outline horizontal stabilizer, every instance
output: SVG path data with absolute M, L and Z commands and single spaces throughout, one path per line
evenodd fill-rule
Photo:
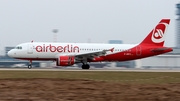
M 160 48 L 155 48 L 150 51 L 153 52 L 162 52 L 168 50 L 172 50 L 172 48 L 164 47 Z

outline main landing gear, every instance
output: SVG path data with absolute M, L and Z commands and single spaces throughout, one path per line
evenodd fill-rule
M 82 69 L 89 69 L 90 68 L 89 64 L 83 64 L 82 67 Z
M 32 67 L 32 60 L 29 61 L 28 69 L 31 69 Z
M 82 64 L 83 62 L 82 69 L 89 69 L 90 67 L 90 65 L 86 63 L 86 65 L 83 61 Z

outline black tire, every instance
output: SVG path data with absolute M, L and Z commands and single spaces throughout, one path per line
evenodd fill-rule
M 89 69 L 90 67 L 90 65 L 88 64 L 86 64 L 86 69 Z
M 89 69 L 90 67 L 87 63 L 86 65 L 82 65 L 82 69 Z
M 85 65 L 82 65 L 82 69 L 85 69 Z
M 28 69 L 31 69 L 32 67 L 32 65 L 28 65 Z

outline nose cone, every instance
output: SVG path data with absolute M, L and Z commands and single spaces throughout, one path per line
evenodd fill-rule
M 13 57 L 13 53 L 11 49 L 10 52 L 9 50 L 7 54 L 9 57 Z

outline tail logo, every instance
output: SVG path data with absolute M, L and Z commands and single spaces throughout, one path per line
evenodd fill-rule
M 164 41 L 165 40 L 164 36 L 166 28 L 168 24 L 166 23 L 159 23 L 153 31 L 151 39 L 154 43 L 160 43 Z

